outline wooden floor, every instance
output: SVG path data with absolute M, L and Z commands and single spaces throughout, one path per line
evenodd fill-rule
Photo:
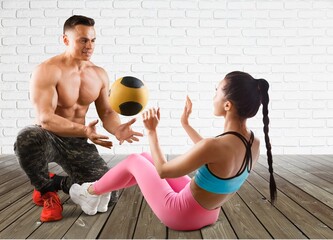
M 64 193 L 59 194 L 64 204 L 63 219 L 57 222 L 47 223 L 41 223 L 39 219 L 41 208 L 36 206 L 32 203 L 31 196 L 33 188 L 24 173 L 20 168 L 14 155 L 1 155 L 0 160 L 0 238 L 68 239 L 123 238 L 157 238 L 162 239 L 189 238 L 193 239 L 212 238 L 246 238 L 267 239 L 271 238 L 296 239 L 308 238 L 313 239 L 333 238 L 333 155 L 305 156 L 296 155 L 288 156 L 274 156 L 275 163 L 274 167 L 276 180 L 278 188 L 278 200 L 275 206 L 271 206 L 269 201 L 268 180 L 269 176 L 266 165 L 265 158 L 261 158 L 249 177 L 247 181 L 233 198 L 223 206 L 218 223 L 197 231 L 181 232 L 166 228 L 154 215 L 136 186 L 122 191 L 118 202 L 111 207 L 106 213 L 89 216 L 85 215 Z M 126 156 L 102 156 L 111 167 Z M 61 168 L 51 164 L 52 171 L 58 173 L 62 172 Z

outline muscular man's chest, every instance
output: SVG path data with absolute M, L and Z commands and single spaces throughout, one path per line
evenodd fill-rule
M 101 81 L 88 75 L 80 75 L 72 75 L 67 77 L 60 80 L 57 85 L 58 101 L 58 105 L 64 107 L 70 107 L 76 104 L 83 105 L 88 105 L 93 102 L 98 98 L 101 88 Z

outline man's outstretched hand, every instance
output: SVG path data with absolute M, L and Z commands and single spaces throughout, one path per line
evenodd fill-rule
M 96 125 L 98 122 L 98 120 L 95 120 L 91 122 L 86 126 L 85 133 L 86 131 L 86 136 L 94 143 L 101 146 L 111 149 L 111 148 L 113 145 L 111 141 L 109 141 L 105 140 L 110 138 L 109 137 L 104 135 L 98 134 L 96 131 Z
M 136 118 L 134 118 L 132 119 L 126 123 L 119 125 L 114 134 L 117 139 L 119 140 L 120 144 L 120 145 L 125 141 L 131 143 L 134 141 L 139 141 L 139 138 L 137 137 L 142 137 L 143 135 L 142 133 L 133 131 L 132 128 L 131 129 L 133 123 L 136 122 Z

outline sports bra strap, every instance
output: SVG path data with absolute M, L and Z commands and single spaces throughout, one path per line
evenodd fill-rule
M 247 166 L 247 171 L 250 172 L 252 167 L 252 154 L 251 149 L 254 139 L 254 135 L 252 131 L 251 132 L 250 140 L 248 142 L 247 140 L 244 136 L 237 132 L 233 131 L 227 131 L 229 132 L 225 132 L 215 137 L 223 136 L 229 134 L 235 135 L 236 136 L 244 143 L 246 150 L 244 160 L 239 170 L 236 175 L 237 176 L 241 174 Z

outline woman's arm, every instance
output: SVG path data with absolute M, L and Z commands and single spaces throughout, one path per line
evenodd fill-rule
M 197 143 L 191 150 L 184 154 L 179 156 L 174 159 L 170 161 L 166 160 L 159 143 L 157 132 L 157 126 L 159 122 L 160 118 L 160 109 L 150 109 L 142 114 L 144 124 L 147 131 L 151 152 L 155 167 L 161 178 L 174 178 L 178 177 L 183 176 L 192 172 L 201 166 L 216 159 L 214 155 L 216 151 L 212 151 L 214 144 L 212 144 L 213 139 L 205 139 Z
M 189 97 L 187 96 L 185 105 L 183 113 L 181 117 L 181 123 L 184 129 L 193 142 L 196 143 L 202 140 L 203 139 L 197 131 L 191 126 L 190 125 L 188 120 L 190 115 L 192 111 L 192 103 Z
M 147 131 L 148 138 L 150 146 L 152 157 L 157 171 L 161 177 L 163 165 L 167 163 L 167 161 L 160 147 L 157 135 L 157 126 L 160 120 L 160 108 L 156 109 L 152 108 L 143 113 L 142 116 L 144 125 Z

